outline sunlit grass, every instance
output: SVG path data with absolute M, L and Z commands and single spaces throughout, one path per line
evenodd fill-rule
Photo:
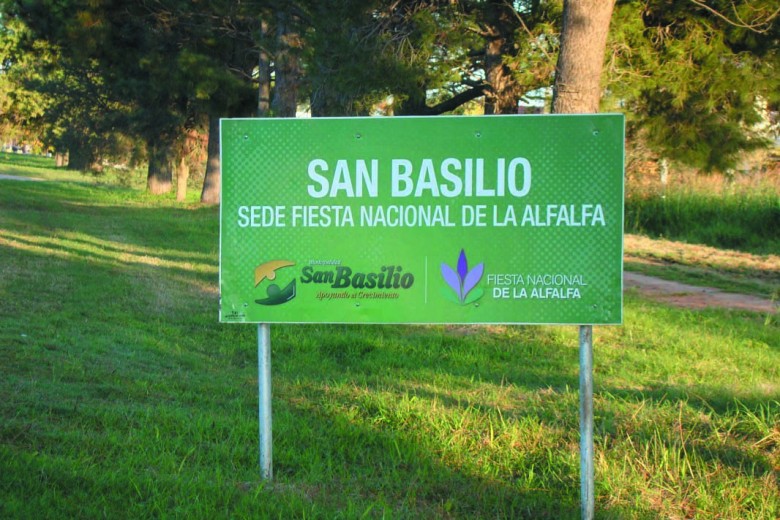
M 107 165 L 100 172 L 86 172 L 71 170 L 66 167 L 56 167 L 55 158 L 35 155 L 0 152 L 0 176 L 5 175 L 27 179 L 34 181 L 53 181 L 68 182 L 99 187 L 110 187 L 136 191 L 139 199 L 146 201 L 149 197 L 142 193 L 146 186 L 148 169 L 145 164 L 132 168 Z M 188 178 L 188 189 L 185 199 L 189 204 L 198 201 L 202 186 L 203 172 L 192 171 Z M 162 198 L 167 200 L 175 197 L 175 178 L 171 194 Z
M 56 167 L 54 158 L 32 155 L 2 152 L 0 155 L 0 174 L 43 180 L 72 181 L 85 181 L 89 179 L 87 176 L 80 172 Z

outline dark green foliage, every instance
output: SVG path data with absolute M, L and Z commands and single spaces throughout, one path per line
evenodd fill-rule
M 95 157 L 95 149 L 106 149 L 106 143 L 94 142 L 109 139 L 116 128 L 141 139 L 173 147 L 182 130 L 204 124 L 204 114 L 217 111 L 221 115 L 250 114 L 254 99 L 254 90 L 249 79 L 256 61 L 249 50 L 254 47 L 254 31 L 258 22 L 256 15 L 247 16 L 239 9 L 251 7 L 245 4 L 239 7 L 230 2 L 118 2 L 49 2 L 40 0 L 9 2 L 5 7 L 7 14 L 17 17 L 29 26 L 33 41 L 48 40 L 59 56 L 47 64 L 50 72 L 36 89 L 55 99 L 55 109 L 46 115 L 60 130 L 55 143 L 71 150 L 71 159 L 77 159 L 82 155 L 77 150 L 86 149 L 86 161 L 74 161 L 79 169 L 90 164 Z
M 769 115 L 765 110 L 776 102 L 780 86 L 777 20 L 749 29 L 734 25 L 740 12 L 748 21 L 765 20 L 760 11 L 773 12 L 772 2 L 707 2 L 717 13 L 688 1 L 659 1 L 648 2 L 619 2 L 613 18 L 610 94 L 629 113 L 628 132 L 629 138 L 645 140 L 659 156 L 704 169 L 726 171 L 734 167 L 740 152 L 764 146 L 769 142 L 758 125 Z M 723 18 L 734 18 L 731 23 Z
M 520 3 L 523 7 L 518 14 L 514 40 L 515 51 L 504 58 L 510 64 L 514 79 L 518 85 L 521 95 L 525 95 L 537 89 L 549 87 L 553 83 L 557 58 L 560 44 L 559 37 L 563 6 L 561 2 L 551 1 L 529 1 Z
M 432 115 L 454 110 L 464 103 L 482 95 L 484 88 L 483 82 L 474 78 L 476 63 L 472 55 L 481 44 L 472 15 L 465 14 L 456 4 L 435 1 L 371 2 L 312 2 L 307 8 L 307 16 L 310 23 L 305 32 L 306 80 L 311 91 L 312 109 L 315 115 L 366 115 L 393 96 L 392 104 L 381 108 L 386 113 Z
M 398 75 L 399 71 L 394 69 L 379 52 L 380 40 L 373 27 L 372 13 L 379 3 L 359 1 L 340 2 L 335 6 L 313 1 L 309 8 L 311 25 L 305 32 L 307 44 L 303 54 L 307 65 L 307 81 L 311 94 L 312 113 L 316 116 L 366 115 L 373 105 L 389 95 L 390 91 L 387 86 L 387 79 Z

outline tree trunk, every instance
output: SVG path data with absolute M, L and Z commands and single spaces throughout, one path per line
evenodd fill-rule
M 663 157 L 658 161 L 659 173 L 660 181 L 662 188 L 666 189 L 668 184 L 669 176 L 669 163 L 667 158 Z
M 68 150 L 69 159 L 68 163 L 65 167 L 69 170 L 83 171 L 86 170 L 88 162 L 81 150 L 75 146 L 70 146 Z
M 180 202 L 184 201 L 186 197 L 187 187 L 187 183 L 189 175 L 189 166 L 184 155 L 179 160 L 177 171 L 177 186 L 176 199 Z
M 264 19 L 261 23 L 261 29 L 260 48 L 258 64 L 258 81 L 259 85 L 258 94 L 257 117 L 267 117 L 270 112 L 271 80 L 271 72 L 270 57 L 264 46 L 266 41 L 266 37 L 268 30 L 268 24 Z
M 491 88 L 486 92 L 484 110 L 485 115 L 504 114 L 517 113 L 517 100 L 513 87 L 516 83 L 512 80 L 511 73 L 503 61 L 503 49 L 506 39 L 495 37 L 488 42 L 485 59 L 486 79 Z
M 600 81 L 610 20 L 615 0 L 565 0 L 564 5 L 560 52 L 556 68 L 556 76 L 554 88 L 553 113 L 598 113 L 601 92 Z
M 424 85 L 417 85 L 417 89 L 406 92 L 406 98 L 400 106 L 399 115 L 403 116 L 418 115 L 427 115 L 426 113 L 428 108 L 426 102 L 426 89 Z
M 93 171 L 100 171 L 99 164 L 95 150 L 88 143 L 72 140 L 69 149 L 69 160 L 66 169 L 73 170 L 84 172 Z
M 164 139 L 159 138 L 156 140 L 151 140 L 148 144 L 149 159 L 147 181 L 147 190 L 151 193 L 157 195 L 169 193 L 172 187 L 174 156 L 174 148 L 172 144 Z
M 277 17 L 277 50 L 275 58 L 275 85 L 272 103 L 272 109 L 275 117 L 296 117 L 299 84 L 301 75 L 301 69 L 298 50 L 301 44 L 299 35 L 294 27 L 291 14 L 284 10 L 279 10 Z
M 560 49 L 554 86 L 553 113 L 598 113 L 601 90 L 600 80 L 610 19 L 615 0 L 564 0 L 563 21 Z M 593 418 L 592 358 L 592 325 L 580 325 L 580 418 L 581 506 L 582 518 L 594 518 Z
M 219 121 L 219 117 L 211 115 L 209 118 L 209 130 L 207 152 L 208 154 L 207 165 L 201 197 L 201 203 L 206 204 L 218 204 L 220 201 L 221 179 Z
M 491 87 L 485 91 L 484 115 L 517 113 L 518 89 L 517 83 L 512 76 L 512 71 L 504 60 L 504 56 L 509 55 L 515 52 L 514 34 L 516 27 L 515 14 L 511 4 L 503 0 L 492 0 L 484 4 L 485 18 L 483 22 L 483 29 L 487 36 L 484 64 L 485 69 L 486 83 Z

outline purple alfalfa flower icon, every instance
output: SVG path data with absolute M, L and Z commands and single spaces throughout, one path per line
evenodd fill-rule
M 441 263 L 441 273 L 446 283 L 452 288 L 456 295 L 460 304 L 466 304 L 478 300 L 482 295 L 482 290 L 472 291 L 480 280 L 484 271 L 484 264 L 480 263 L 471 270 L 468 267 L 468 261 L 464 249 L 462 249 L 459 256 L 457 264 L 457 269 L 453 270 L 450 266 L 445 263 Z

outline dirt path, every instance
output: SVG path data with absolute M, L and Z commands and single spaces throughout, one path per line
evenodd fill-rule
M 4 174 L 0 174 L 0 180 L 5 180 L 28 181 L 42 181 L 45 179 L 37 178 L 20 176 L 16 176 Z
M 691 285 L 675 282 L 631 272 L 624 272 L 624 289 L 636 289 L 640 294 L 665 303 L 688 308 L 699 309 L 710 307 L 718 307 L 745 310 L 763 313 L 776 313 L 778 309 L 778 302 L 774 302 L 768 299 L 750 295 L 731 293 L 712 288 Z

